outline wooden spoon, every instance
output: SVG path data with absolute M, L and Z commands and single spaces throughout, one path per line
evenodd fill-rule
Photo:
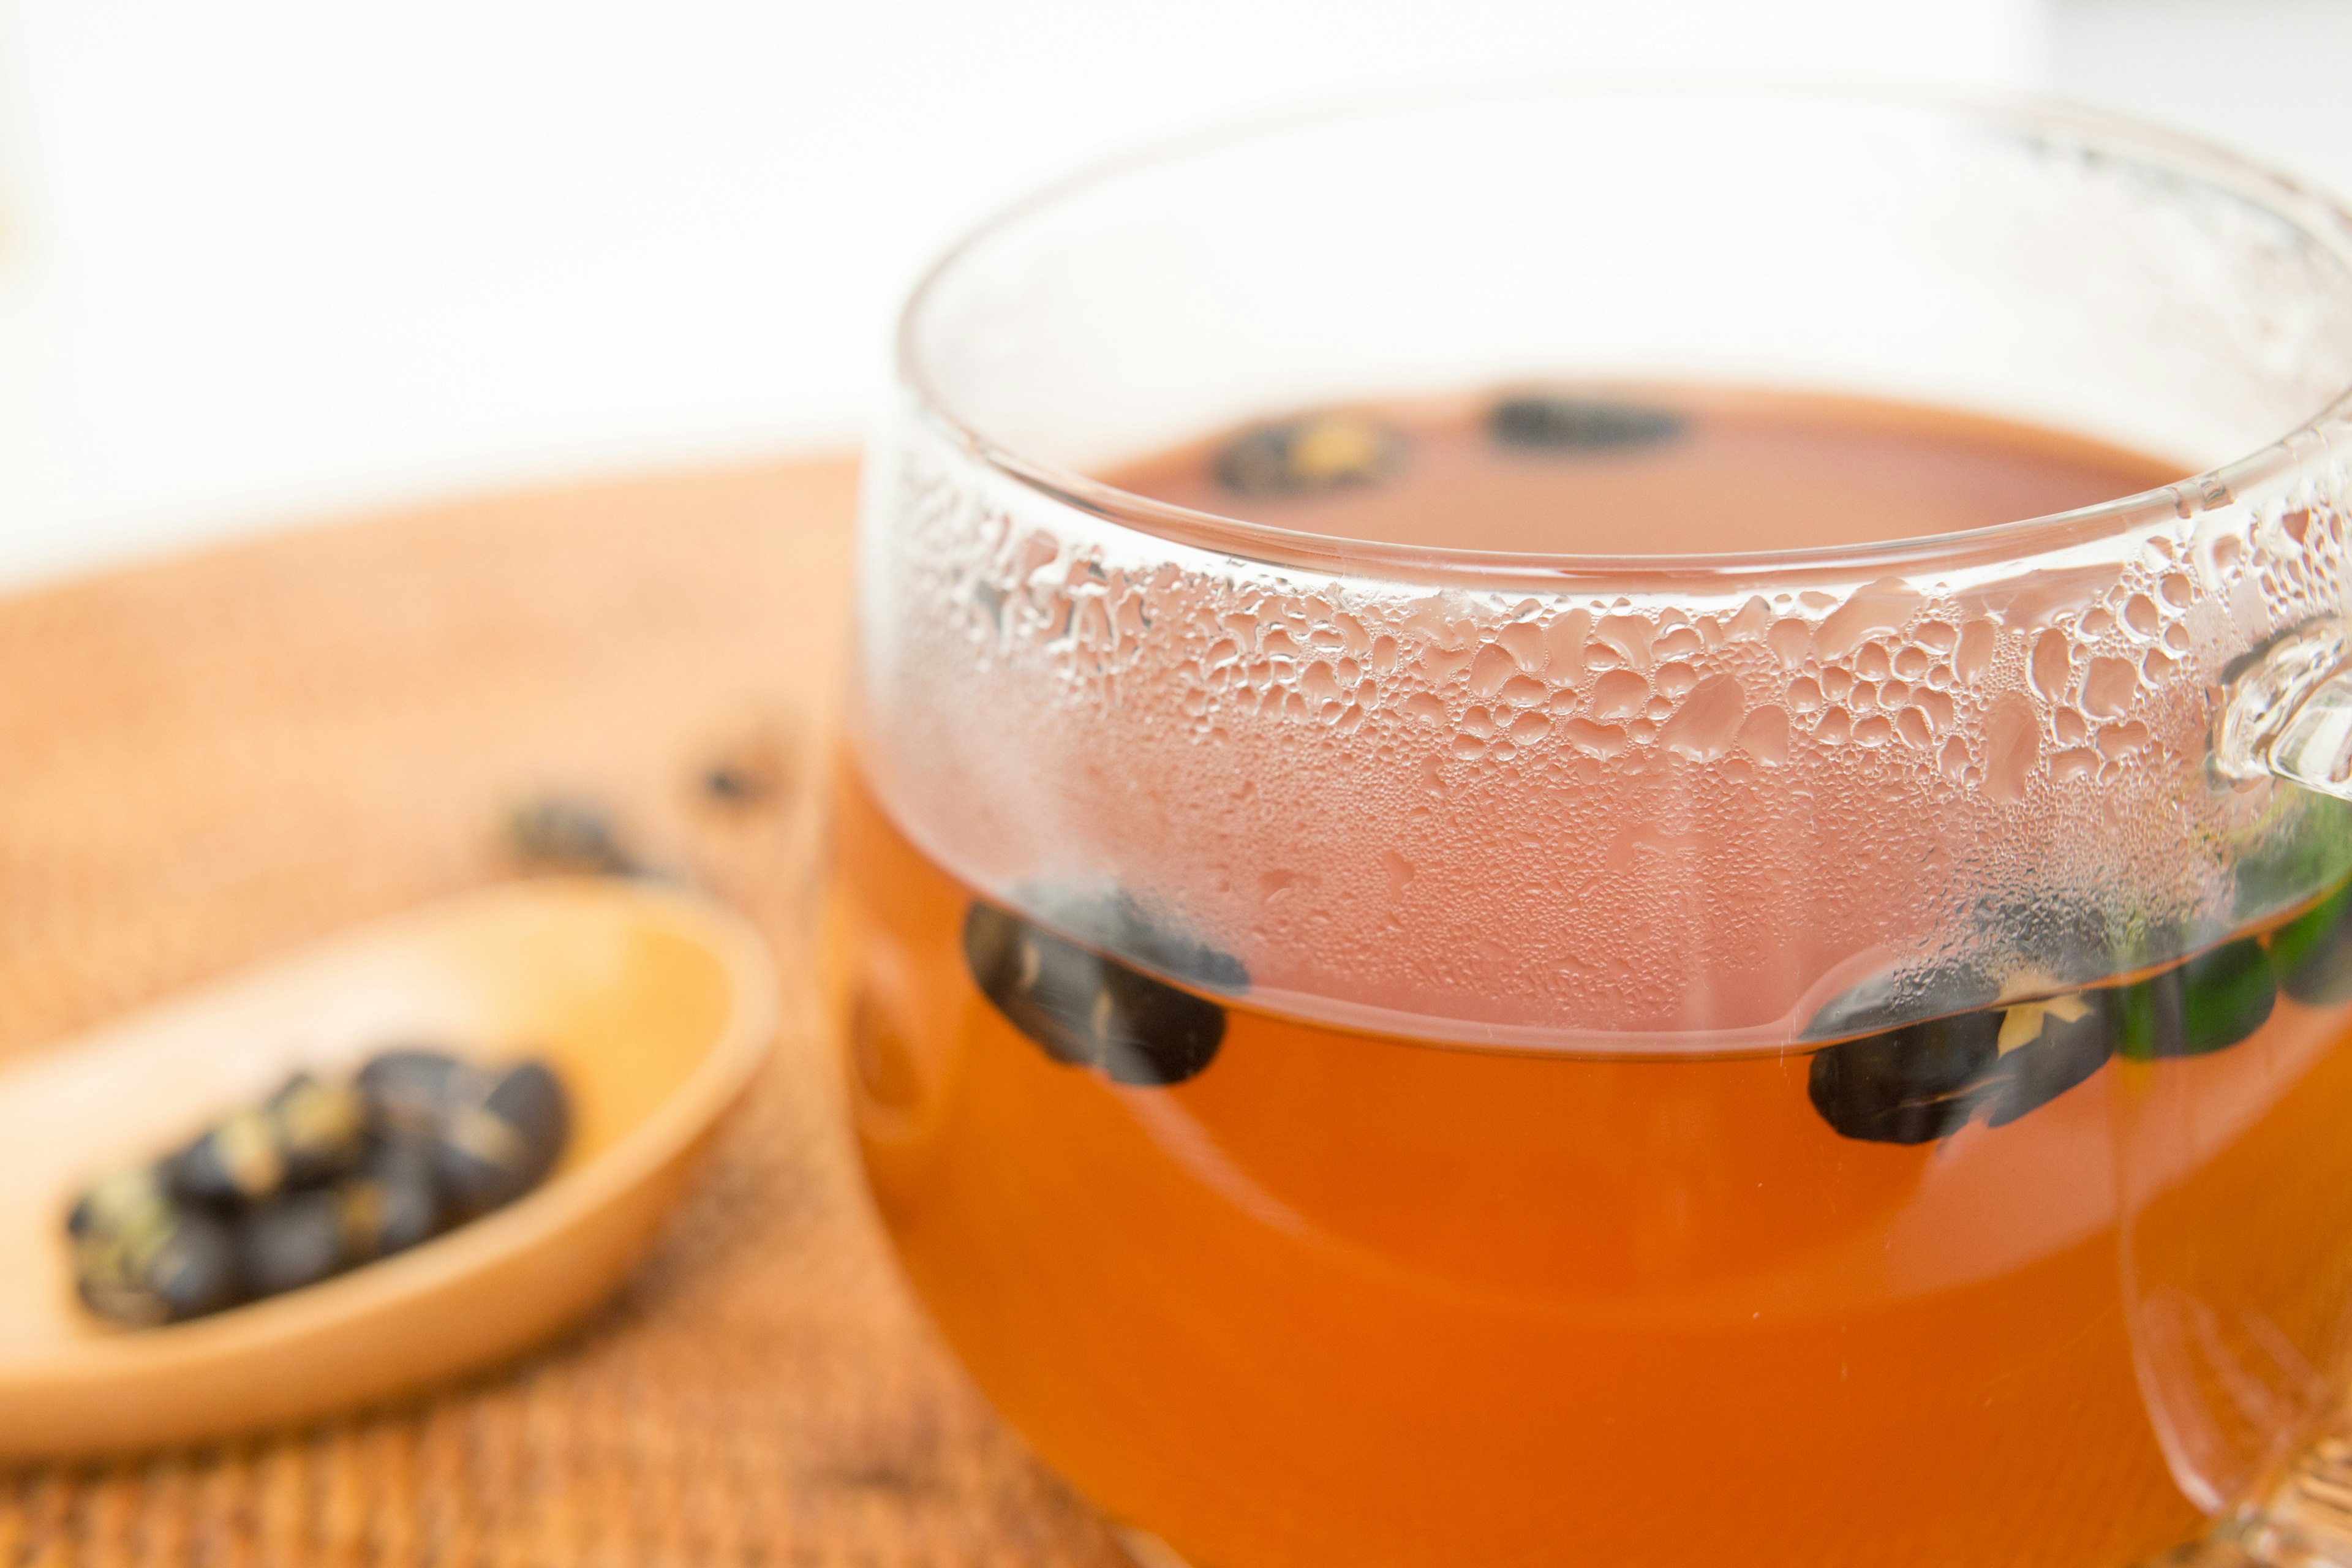
M 577 1319 L 620 1282 L 764 1054 L 776 1021 L 776 979 L 763 942 L 742 921 L 702 898 L 647 883 L 571 879 L 507 885 L 401 915 L 122 1021 L 0 1072 L 0 1459 L 92 1455 L 210 1438 L 384 1399 L 520 1351 Z M 341 1073 L 388 1044 L 429 1043 L 488 1061 L 535 1054 L 560 1073 L 572 1101 L 572 1131 L 561 1163 L 544 1184 L 517 1202 L 406 1252 L 285 1295 L 164 1329 L 124 1330 L 93 1316 L 76 1299 L 62 1221 L 75 1194 L 98 1172 L 165 1152 L 227 1108 L 261 1099 L 297 1067 Z

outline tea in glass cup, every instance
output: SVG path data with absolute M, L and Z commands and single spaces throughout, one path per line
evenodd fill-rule
M 2129 1564 L 2178 1549 L 2211 1561 L 2352 1561 L 2339 1433 L 2352 1354 L 2352 716 L 2342 459 L 2352 366 L 2352 219 L 2284 182 L 2164 134 L 2053 109 L 1659 88 L 1454 99 L 1264 128 L 1133 163 L 1036 200 L 965 243 L 919 290 L 901 328 L 901 404 L 869 462 L 830 952 L 860 1151 L 905 1270 L 958 1356 L 1037 1451 L 1136 1538 L 1199 1568 L 1532 1562 Z

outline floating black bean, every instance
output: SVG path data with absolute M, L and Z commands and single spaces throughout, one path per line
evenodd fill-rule
M 1904 1144 L 1929 1142 L 1957 1131 L 1973 1115 L 1980 1085 L 1999 1060 L 2000 1014 L 1979 1011 L 1929 1020 L 1826 1047 L 1813 1054 L 1808 1074 L 1808 1095 L 1818 1112 L 1840 1133 L 1850 1138 Z
M 2002 1008 L 1996 1045 L 1998 1058 L 1978 1094 L 1990 1125 L 2001 1127 L 2092 1078 L 2112 1055 L 2116 1029 L 2109 1011 L 2114 993 L 2094 989 Z
M 1216 1056 L 1225 1030 L 1224 1009 L 1215 1003 L 1078 945 L 992 905 L 974 902 L 962 930 L 964 952 L 976 984 L 1009 1022 L 1060 1063 L 1097 1068 L 1115 1082 L 1150 1088 L 1181 1083 L 1204 1070 Z
M 2281 988 L 2296 1002 L 2313 1007 L 2334 1006 L 2352 1000 L 2352 886 L 2339 890 L 2273 935 L 2269 954 Z
M 2119 989 L 2113 1005 L 2118 1022 L 2116 1052 L 2137 1060 L 2203 1055 L 2235 1044 L 2252 1035 L 2271 1016 L 2277 988 L 2269 958 L 2257 940 L 2247 938 L 2205 952 L 2152 978 Z
M 1377 481 L 1393 470 L 1402 457 L 1403 442 L 1395 433 L 1359 416 L 1339 413 L 1323 413 L 1252 429 L 1234 438 L 1220 454 L 1215 469 L 1219 482 L 1227 489 L 1244 496 L 1305 495 Z
M 1528 395 L 1507 398 L 1492 409 L 1487 419 L 1490 437 L 1496 444 L 1511 447 L 1587 452 L 1622 451 L 1664 444 L 1683 435 L 1685 419 L 1669 410 L 1588 396 Z

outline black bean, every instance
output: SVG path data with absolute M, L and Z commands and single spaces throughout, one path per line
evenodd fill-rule
M 527 868 L 594 875 L 635 876 L 645 869 L 637 858 L 625 847 L 609 813 L 591 800 L 551 795 L 524 803 L 510 813 L 505 829 L 509 852 Z
M 453 1084 L 459 1076 L 471 1069 L 452 1055 L 423 1047 L 410 1047 L 385 1051 L 368 1059 L 354 1079 L 373 1126 L 379 1131 L 422 1139 L 436 1136 L 455 1098 Z
M 166 1310 L 168 1321 L 177 1321 L 205 1315 L 237 1303 L 243 1297 L 244 1289 L 230 1227 L 214 1215 L 182 1210 L 171 1230 L 147 1259 L 143 1272 L 149 1287 Z
M 348 1260 L 342 1205 L 333 1190 L 310 1190 L 288 1193 L 251 1208 L 237 1223 L 237 1247 L 240 1268 L 247 1289 L 257 1297 L 272 1296 L 316 1283 L 343 1269 Z
M 1983 1083 L 1997 1063 L 2000 1014 L 1983 1010 L 1926 1021 L 1825 1047 L 1813 1054 L 1808 1075 L 1808 1093 L 1817 1111 L 1843 1136 L 1908 1145 L 1932 1142 L 1959 1129 L 1975 1110 Z
M 1619 451 L 1661 445 L 1683 435 L 1685 419 L 1670 410 L 1586 396 L 1530 395 L 1507 398 L 1492 408 L 1488 420 L 1489 436 L 1496 444 L 1510 447 L 1586 452 Z
M 428 1239 L 441 1229 L 442 1205 L 436 1184 L 432 1152 L 420 1140 L 395 1136 L 378 1139 L 371 1147 L 357 1172 L 338 1185 L 347 1256 L 355 1262 L 393 1255 Z
M 436 1184 L 444 1200 L 457 1214 L 471 1216 L 508 1204 L 537 1185 L 555 1164 L 569 1131 L 569 1110 L 561 1083 L 544 1064 L 528 1060 L 496 1075 L 461 1075 L 456 1081 L 459 1090 L 432 1145 Z
M 348 1085 L 324 1083 L 308 1074 L 297 1074 L 265 1103 L 231 1113 L 164 1163 L 173 1190 L 189 1200 L 215 1204 L 263 1201 L 292 1186 L 321 1181 L 353 1167 L 362 1151 L 366 1115 L 360 1096 Z
M 77 1287 L 84 1301 L 100 1315 L 131 1325 L 151 1326 L 204 1315 L 236 1303 L 243 1292 L 233 1242 L 226 1226 L 209 1212 L 174 1202 L 158 1171 L 142 1166 L 104 1177 L 78 1201 L 68 1220 Z
M 2265 1023 L 2274 1005 L 2276 984 L 2269 959 L 2256 939 L 2242 939 L 2200 954 L 2152 978 L 2121 988 L 2114 1003 L 2119 1014 L 2117 1052 L 2138 1060 L 2204 1055 L 2241 1042 Z
M 2281 987 L 2294 1001 L 2312 1007 L 2336 1006 L 2352 999 L 2352 886 L 2339 890 L 2275 933 L 2268 951 Z
M 1990 1125 L 2001 1127 L 2092 1078 L 2112 1055 L 2116 1029 L 2111 1007 L 2115 993 L 2092 989 L 2000 1009 L 2000 1027 L 1996 1038 L 2000 1057 L 1979 1095 Z
M 1377 481 L 1391 472 L 1402 457 L 1402 442 L 1395 433 L 1350 414 L 1325 413 L 1250 429 L 1234 439 L 1220 455 L 1216 466 L 1217 479 L 1227 489 L 1244 496 L 1307 495 Z
M 1057 1062 L 1098 1068 L 1115 1082 L 1150 1087 L 1175 1085 L 1197 1075 L 1213 1062 L 1225 1033 L 1225 1010 L 1215 1003 L 1078 945 L 992 905 L 976 902 L 969 910 L 962 936 L 967 963 L 980 989 L 1007 1019 Z

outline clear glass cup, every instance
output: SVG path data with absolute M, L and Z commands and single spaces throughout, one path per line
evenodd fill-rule
M 832 946 L 856 1127 L 875 1195 L 913 1284 L 978 1382 L 1045 1456 L 1118 1521 L 1201 1568 L 1581 1561 L 2119 1564 L 2176 1549 L 2205 1561 L 2352 1561 L 2341 1415 L 2352 1356 L 2352 684 L 2344 674 L 2352 218 L 2283 179 L 2165 133 L 2053 107 L 1668 86 L 1415 101 L 1208 140 L 1048 192 L 967 239 L 919 289 L 901 326 L 898 403 L 868 461 Z M 1934 538 L 1891 513 L 1875 545 L 1706 555 L 1517 556 L 1299 534 L 1126 495 L 1096 478 L 1123 460 L 1278 411 L 1552 379 L 1717 384 L 1851 393 L 1995 414 L 2175 458 L 2191 479 L 2101 506 Z

